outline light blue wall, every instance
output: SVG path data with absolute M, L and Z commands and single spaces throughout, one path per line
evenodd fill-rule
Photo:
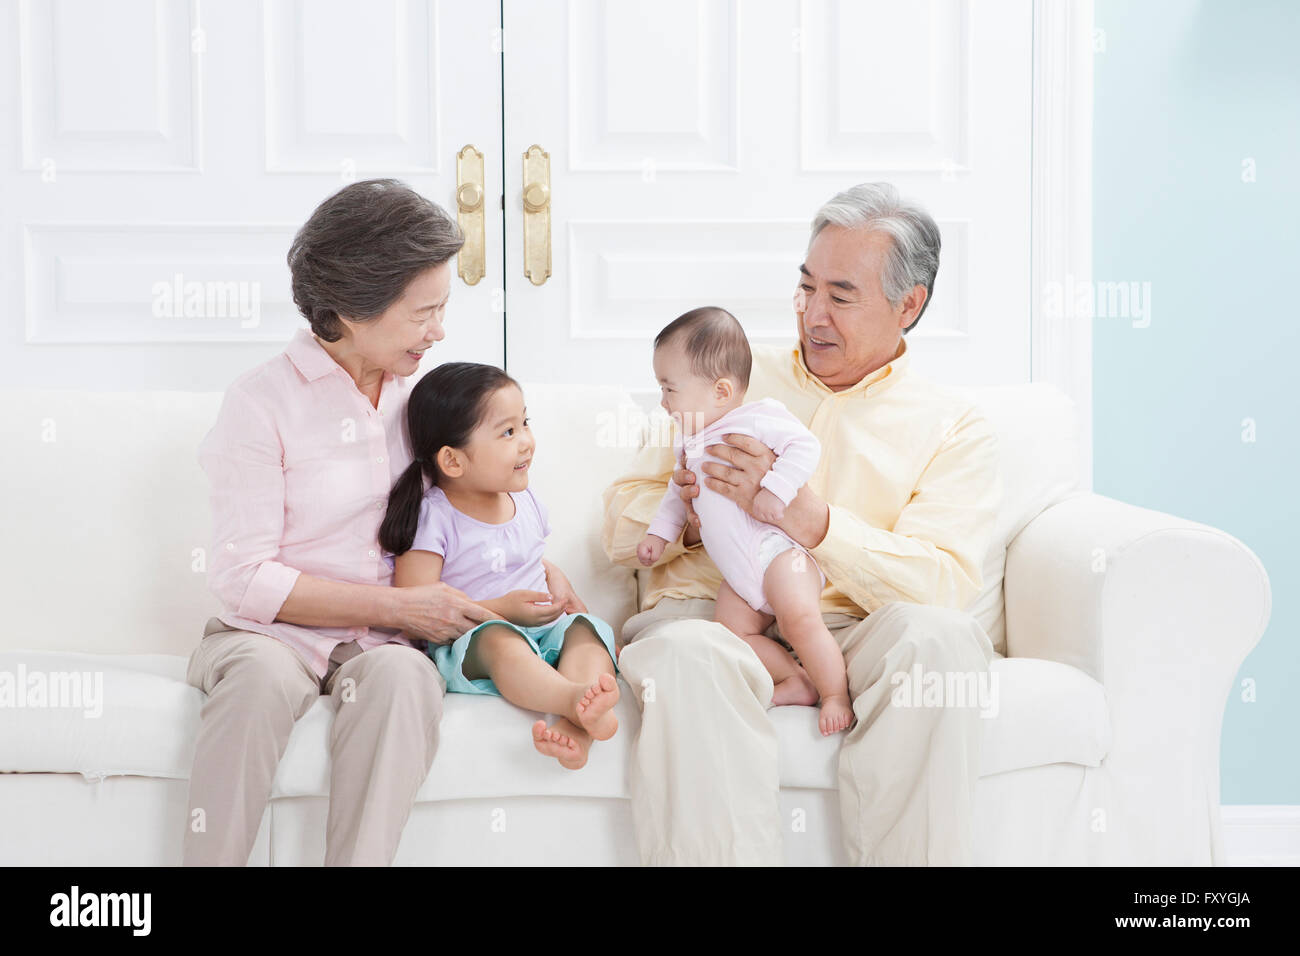
M 1095 491 L 1218 527 L 1240 538 L 1260 557 L 1271 577 L 1274 613 L 1265 636 L 1241 669 L 1226 713 L 1221 754 L 1223 803 L 1300 804 L 1300 464 L 1300 14 L 1300 3 L 1284 0 L 1097 0 L 1095 20 L 1106 47 L 1095 55 L 1094 207 L 1094 280 L 1151 282 L 1151 325 L 1139 329 L 1123 318 L 1094 318 Z M 1257 682 L 1257 702 L 1242 702 L 1240 684 L 1247 677 Z M 1257 181 L 1242 182 L 1243 159 L 1254 159 Z M 1255 420 L 1256 441 L 1243 442 L 1243 419 Z

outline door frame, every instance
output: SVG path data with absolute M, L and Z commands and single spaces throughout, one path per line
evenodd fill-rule
M 1072 315 L 1070 309 L 1047 308 L 1048 290 L 1067 290 L 1092 281 L 1092 168 L 1094 0 L 1033 0 L 1033 115 L 1031 123 L 1031 278 L 1030 355 L 1031 381 L 1051 383 L 1075 401 L 1080 446 L 1078 463 L 1080 488 L 1092 491 L 1092 318 Z

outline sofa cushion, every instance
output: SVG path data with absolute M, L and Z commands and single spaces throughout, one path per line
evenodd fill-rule
M 641 722 L 629 690 L 624 684 L 622 697 L 616 708 L 621 730 L 611 743 L 595 742 L 586 765 L 579 773 L 565 770 L 555 760 L 541 757 L 531 744 L 530 725 L 543 715 L 519 708 L 499 698 L 449 693 L 445 699 L 439 746 L 431 771 L 417 793 L 417 802 L 528 795 L 621 798 L 628 796 L 626 783 L 628 744 Z M 322 698 L 298 721 L 273 783 L 272 797 L 326 796 L 329 792 L 328 734 L 337 708 L 332 698 Z
M 97 655 L 73 653 L 0 651 L 0 771 L 39 772 L 78 772 L 90 778 L 125 775 L 188 779 L 204 694 L 185 682 L 186 658 L 168 655 Z M 35 695 L 40 685 L 47 688 L 43 703 Z
M 1072 667 L 1044 660 L 999 658 L 990 665 L 990 673 L 995 675 L 993 716 L 981 719 L 982 745 L 979 776 L 983 777 L 1013 770 L 1057 763 L 1099 766 L 1110 747 L 1110 727 L 1103 688 L 1096 681 Z M 820 736 L 815 707 L 779 707 L 769 711 L 778 735 L 781 786 L 826 789 L 835 787 L 840 738 Z
M 134 775 L 187 779 L 204 695 L 183 681 L 185 658 L 0 652 L 0 682 L 6 674 L 72 672 L 103 675 L 102 715 L 93 719 L 77 709 L 0 706 L 0 771 L 75 772 L 91 777 Z M 453 694 L 446 699 L 439 749 L 432 771 L 418 792 L 417 801 L 539 795 L 619 798 L 628 796 L 626 775 L 630 748 L 641 720 L 627 687 L 617 707 L 621 728 L 613 743 L 595 743 L 587 767 L 574 774 L 535 754 L 528 729 L 537 716 L 501 699 Z M 996 676 L 996 715 L 982 721 L 981 776 L 1056 762 L 1098 766 L 1110 748 L 1110 730 L 1103 688 L 1088 676 L 1067 665 L 1035 659 L 998 659 L 990 669 Z M 769 711 L 779 739 L 780 777 L 783 787 L 834 789 L 840 736 L 822 737 L 817 730 L 815 707 L 779 707 Z M 328 738 L 336 705 L 324 696 L 297 722 L 274 781 L 273 796 L 326 796 L 329 789 Z
M 1029 658 L 1010 658 L 994 661 L 989 671 L 996 675 L 997 715 L 982 721 L 983 729 L 980 777 L 1048 764 L 1067 763 L 1093 767 L 1100 765 L 1111 747 L 1111 728 L 1104 686 L 1082 671 L 1059 662 Z

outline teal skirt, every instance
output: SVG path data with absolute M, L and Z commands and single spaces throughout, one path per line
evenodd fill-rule
M 485 627 L 496 625 L 508 627 L 522 636 L 536 654 L 553 667 L 557 664 L 568 627 L 579 619 L 586 621 L 605 645 L 617 670 L 614 636 L 611 626 L 598 617 L 585 613 L 565 613 L 549 624 L 532 627 L 520 626 L 499 619 L 480 624 L 447 645 L 429 645 L 428 652 L 446 682 L 447 693 L 459 693 L 501 696 L 494 683 L 488 678 L 468 679 L 463 672 L 464 658 L 474 635 Z

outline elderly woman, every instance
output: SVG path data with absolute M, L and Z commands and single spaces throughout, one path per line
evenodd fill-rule
M 239 377 L 228 389 L 218 419 L 198 455 L 211 483 L 215 541 L 208 579 L 225 612 L 209 620 L 188 668 L 188 681 L 206 693 L 191 776 L 185 864 L 246 864 L 292 727 L 322 693 L 339 703 L 330 738 L 331 768 L 326 865 L 390 864 L 418 789 L 428 773 L 438 745 L 444 686 L 432 661 L 410 638 L 444 644 L 493 615 L 445 584 L 395 589 L 377 538 L 390 488 L 412 459 L 404 424 L 408 392 L 427 349 L 441 340 L 455 254 L 464 242 L 456 225 L 439 207 L 396 181 L 374 180 L 351 184 L 325 201 L 300 230 L 288 254 L 294 301 L 311 326 L 298 332 L 283 353 Z

